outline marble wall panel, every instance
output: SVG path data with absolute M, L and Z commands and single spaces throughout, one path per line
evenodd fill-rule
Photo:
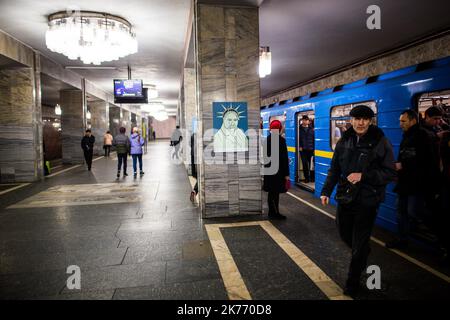
M 40 94 L 33 95 L 35 90 L 40 90 L 40 77 L 36 78 L 35 67 L 37 63 L 33 60 L 33 68 L 13 68 L 0 70 L 0 110 L 1 114 L 0 121 L 0 183 L 13 182 L 28 182 L 35 181 L 41 178 L 43 174 L 42 169 L 42 159 L 43 155 L 42 144 L 42 126 Z
M 81 140 L 84 134 L 85 126 L 84 128 L 83 105 L 83 95 L 81 90 L 62 90 L 60 93 L 60 104 L 62 111 L 61 119 L 62 137 L 62 155 L 63 163 L 72 164 L 82 164 L 84 160 L 83 150 L 81 148 Z
M 109 124 L 111 132 L 112 135 L 115 136 L 119 133 L 119 129 L 121 125 L 120 120 L 120 107 L 115 106 L 110 104 L 109 107 Z
M 89 102 L 88 104 L 91 114 L 91 126 L 92 134 L 96 137 L 96 142 L 94 146 L 94 155 L 100 155 L 104 154 L 103 143 L 103 137 L 107 130 L 109 130 L 109 103 L 102 101 Z
M 34 56 L 33 58 L 34 53 L 31 48 L 26 46 L 10 36 L 0 30 L 0 54 L 5 56 L 22 64 L 29 67 L 32 67 L 34 62 Z

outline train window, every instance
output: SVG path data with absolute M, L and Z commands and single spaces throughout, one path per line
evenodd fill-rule
M 351 127 L 350 118 L 350 112 L 353 107 L 360 104 L 368 105 L 374 112 L 376 116 L 377 113 L 377 109 L 375 101 L 368 101 L 366 102 L 361 102 L 333 107 L 331 110 L 330 125 L 330 129 L 331 137 L 330 141 L 332 150 L 334 150 L 337 143 L 342 136 L 345 131 Z M 376 118 L 375 116 L 373 124 L 376 124 Z
M 418 111 L 422 120 L 425 116 L 425 112 L 428 108 L 432 106 L 436 106 L 442 110 L 443 114 L 443 125 L 450 125 L 450 90 L 446 90 L 444 91 L 427 93 L 423 94 L 419 97 L 418 104 Z

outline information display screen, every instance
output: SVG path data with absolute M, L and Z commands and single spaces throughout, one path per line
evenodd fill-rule
M 120 98 L 143 98 L 143 85 L 142 80 L 125 80 L 115 79 L 114 82 L 114 96 Z

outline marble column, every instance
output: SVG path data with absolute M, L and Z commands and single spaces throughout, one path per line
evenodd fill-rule
M 193 126 L 193 118 L 197 119 L 196 94 L 196 85 L 195 68 L 184 68 L 183 91 L 183 109 L 184 119 L 182 122 L 182 128 L 191 135 L 194 133 L 195 129 Z M 191 154 L 186 152 L 184 155 L 185 159 L 185 163 L 188 164 L 191 162 Z M 190 136 L 186 138 L 185 144 L 186 143 L 190 144 Z M 190 164 L 187 168 L 189 173 L 192 174 Z M 193 149 L 196 150 L 196 148 Z
M 250 140 L 249 152 L 235 154 L 231 153 L 232 159 L 229 164 L 206 164 L 205 159 L 211 156 L 205 152 L 205 148 L 212 143 L 212 138 L 203 135 L 213 128 L 213 115 L 212 110 L 213 102 L 247 102 L 248 112 L 248 130 L 259 130 L 260 95 L 258 70 L 259 54 L 259 39 L 258 8 L 228 6 L 204 4 L 197 4 L 195 12 L 196 30 L 196 65 L 199 100 L 198 105 L 199 123 L 198 128 L 202 138 L 199 150 L 199 156 L 202 161 L 200 168 L 200 202 L 203 218 L 255 214 L 261 214 L 262 206 L 260 166 L 258 159 L 258 143 Z M 245 160 L 246 164 L 238 164 L 234 157 Z M 215 153 L 216 159 L 231 155 Z
M 121 125 L 120 120 L 120 107 L 115 106 L 110 104 L 109 107 L 109 124 L 110 130 L 112 135 L 115 136 L 119 133 L 119 129 Z
M 96 137 L 96 142 L 94 145 L 94 155 L 104 155 L 103 144 L 103 137 L 107 130 L 109 130 L 109 103 L 104 101 L 92 101 L 94 102 L 89 102 L 89 106 L 91 114 L 91 126 L 92 134 Z
M 85 127 L 85 123 L 83 109 L 83 92 L 80 90 L 62 90 L 60 93 L 60 104 L 62 111 L 61 117 L 62 139 L 62 161 L 66 164 L 80 164 L 84 163 L 84 158 L 83 151 L 81 148 L 81 140 L 84 134 Z
M 122 109 L 120 122 L 121 120 L 121 126 L 125 127 L 126 129 L 126 134 L 129 135 L 131 134 L 131 112 L 124 109 Z
M 43 174 L 42 118 L 40 96 L 40 80 L 39 61 L 37 56 L 34 62 L 36 68 L 18 68 L 4 69 L 0 70 L 0 111 L 2 115 L 0 118 L 0 183 L 23 182 L 29 182 L 36 181 L 42 178 Z

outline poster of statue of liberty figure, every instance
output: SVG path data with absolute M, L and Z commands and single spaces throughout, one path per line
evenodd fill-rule
M 248 151 L 248 138 L 245 133 L 248 128 L 247 102 L 213 102 L 213 127 L 216 132 L 214 135 L 214 152 L 243 152 Z

